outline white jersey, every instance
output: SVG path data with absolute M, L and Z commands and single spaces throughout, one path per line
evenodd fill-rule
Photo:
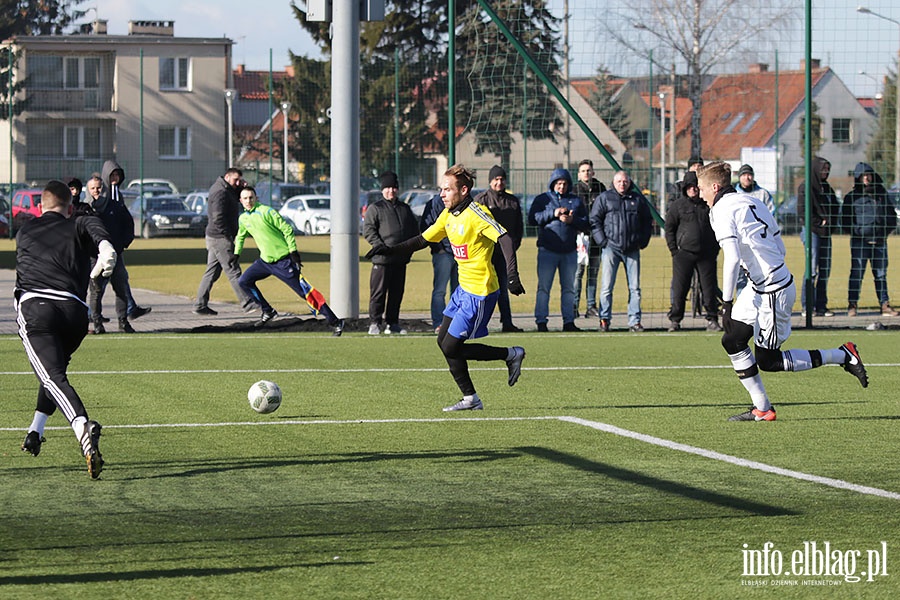
M 718 242 L 723 248 L 728 239 L 733 239 L 737 242 L 740 265 L 746 271 L 755 291 L 759 293 L 773 292 L 783 288 L 791 283 L 792 277 L 785 263 L 785 248 L 779 228 L 772 215 L 766 207 L 759 199 L 742 193 L 732 192 L 722 196 L 710 210 L 710 221 Z

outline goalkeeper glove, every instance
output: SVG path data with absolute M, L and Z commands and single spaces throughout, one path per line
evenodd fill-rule
M 108 277 L 112 274 L 117 258 L 117 254 L 110 242 L 106 240 L 102 240 L 98 246 L 98 256 L 95 264 L 90 274 L 91 279 L 95 279 L 99 276 Z
M 525 290 L 520 280 L 518 273 L 514 273 L 508 277 L 508 292 L 516 296 L 520 295 L 525 293 Z

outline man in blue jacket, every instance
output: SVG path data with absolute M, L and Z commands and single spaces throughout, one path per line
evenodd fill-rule
M 535 198 L 529 211 L 528 220 L 529 225 L 539 227 L 537 264 L 538 282 L 534 314 L 538 332 L 546 332 L 549 313 L 549 296 L 555 274 L 559 271 L 561 294 L 561 310 L 563 321 L 563 331 L 580 331 L 575 325 L 575 300 L 574 287 L 577 264 L 576 238 L 579 231 L 588 232 L 590 227 L 585 208 L 579 197 L 571 193 L 572 185 L 571 176 L 566 169 L 558 168 L 552 172 L 548 186 L 548 191 Z
M 628 303 L 629 329 L 634 332 L 644 331 L 641 322 L 640 253 L 649 243 L 652 232 L 652 218 L 646 199 L 632 184 L 630 176 L 624 171 L 618 171 L 613 178 L 613 189 L 602 193 L 594 203 L 590 216 L 592 242 L 601 248 L 602 275 L 600 297 L 600 332 L 609 331 L 612 312 L 612 298 L 618 266 L 624 262 L 627 282 L 629 288 Z

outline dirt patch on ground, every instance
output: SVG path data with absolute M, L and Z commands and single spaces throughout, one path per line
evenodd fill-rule
M 297 333 L 303 332 L 318 333 L 332 333 L 333 329 L 324 319 L 311 317 L 285 316 L 280 316 L 261 327 L 255 327 L 253 320 L 225 325 L 204 325 L 196 327 L 171 330 L 175 333 L 232 333 L 236 332 L 245 333 L 267 331 Z M 433 333 L 430 321 L 420 320 L 401 320 L 400 325 L 410 333 Z M 368 319 L 345 319 L 344 333 L 364 333 L 368 331 L 369 325 Z

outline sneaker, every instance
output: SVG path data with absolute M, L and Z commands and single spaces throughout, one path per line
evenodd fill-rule
M 770 407 L 770 409 L 766 411 L 761 411 L 754 407 L 745 412 L 729 417 L 727 421 L 772 421 L 776 420 L 776 413 L 774 407 Z
M 345 322 L 342 318 L 334 325 L 332 337 L 340 337 L 342 334 L 344 328 Z
M 637 333 L 645 331 L 644 330 L 643 325 L 639 322 L 629 327 L 629 331 Z
M 564 323 L 563 327 L 563 331 L 566 332 L 578 332 L 583 331 L 575 325 L 573 321 L 569 323 Z
M 103 323 L 108 323 L 112 320 L 109 318 L 101 315 L 99 318 L 99 322 L 100 321 Z
M 118 321 L 118 325 L 119 331 L 125 333 L 129 334 L 136 333 L 135 329 L 131 326 L 127 318 L 120 318 Z
M 819 317 L 835 317 L 835 313 L 830 309 L 826 308 L 823 310 L 817 310 L 814 314 L 814 316 Z
M 848 342 L 839 347 L 846 353 L 847 357 L 846 361 L 842 365 L 844 370 L 858 378 L 863 388 L 868 387 L 868 379 L 866 370 L 859 354 L 857 346 L 852 342 Z
M 599 313 L 596 307 L 589 307 L 586 312 L 585 315 L 586 318 L 597 317 L 599 317 Z
M 88 471 L 91 478 L 96 479 L 99 477 L 104 465 L 104 461 L 99 450 L 99 438 L 101 435 L 101 425 L 95 421 L 88 421 L 87 426 L 87 430 L 90 437 L 90 446 L 88 451 L 85 455 Z
M 719 321 L 712 319 L 707 320 L 706 331 L 711 331 L 718 332 L 723 330 L 722 326 L 717 322 Z
M 104 325 L 101 321 L 95 321 L 93 324 L 92 334 L 105 334 L 106 332 Z
M 195 308 L 193 311 L 194 314 L 204 316 L 214 316 L 218 314 L 218 312 L 212 309 L 207 306 L 199 308 Z
M 855 304 L 850 303 L 848 307 L 847 313 L 848 317 L 854 317 L 858 316 L 858 309 L 856 304 Z
M 385 329 L 383 333 L 387 335 L 407 335 L 407 330 L 399 325 L 388 325 Z
M 441 410 L 445 412 L 468 410 L 483 410 L 483 405 L 480 399 L 476 395 L 470 400 L 464 399 L 451 406 L 445 407 Z
M 893 317 L 900 316 L 900 312 L 892 308 L 888 302 L 886 302 L 881 305 L 881 316 L 891 316 Z
M 136 306 L 132 311 L 128 313 L 127 317 L 133 320 L 137 319 L 151 312 L 152 308 L 150 307 L 144 307 Z
M 255 303 L 251 303 L 243 306 L 242 307 L 243 312 L 247 314 L 252 314 L 259 310 L 260 310 L 260 306 Z
M 376 323 L 371 323 L 368 330 L 368 335 L 376 335 L 376 336 L 381 334 L 381 330 L 379 325 Z
M 506 361 L 508 369 L 508 386 L 514 386 L 520 376 L 521 366 L 526 354 L 524 348 L 517 346 L 513 346 L 514 356 Z
M 605 319 L 601 319 L 600 322 L 599 327 L 599 331 L 602 332 L 609 332 L 610 328 L 610 324 L 609 320 Z
M 548 328 L 547 323 L 537 323 L 537 331 L 545 333 L 549 331 Z
M 524 330 L 512 324 L 504 324 L 501 329 L 501 333 L 520 333 Z
M 668 327 L 667 331 L 670 332 L 675 332 L 681 330 L 681 326 L 680 322 L 674 321 L 670 321 L 669 327 Z
M 259 320 L 255 323 L 255 327 L 261 327 L 271 320 L 276 317 L 278 313 L 274 308 L 270 308 L 269 311 L 263 311 L 263 312 Z
M 35 431 L 29 431 L 26 436 L 21 447 L 22 450 L 27 452 L 36 457 L 41 452 L 41 444 L 46 441 L 44 437 L 39 434 Z

